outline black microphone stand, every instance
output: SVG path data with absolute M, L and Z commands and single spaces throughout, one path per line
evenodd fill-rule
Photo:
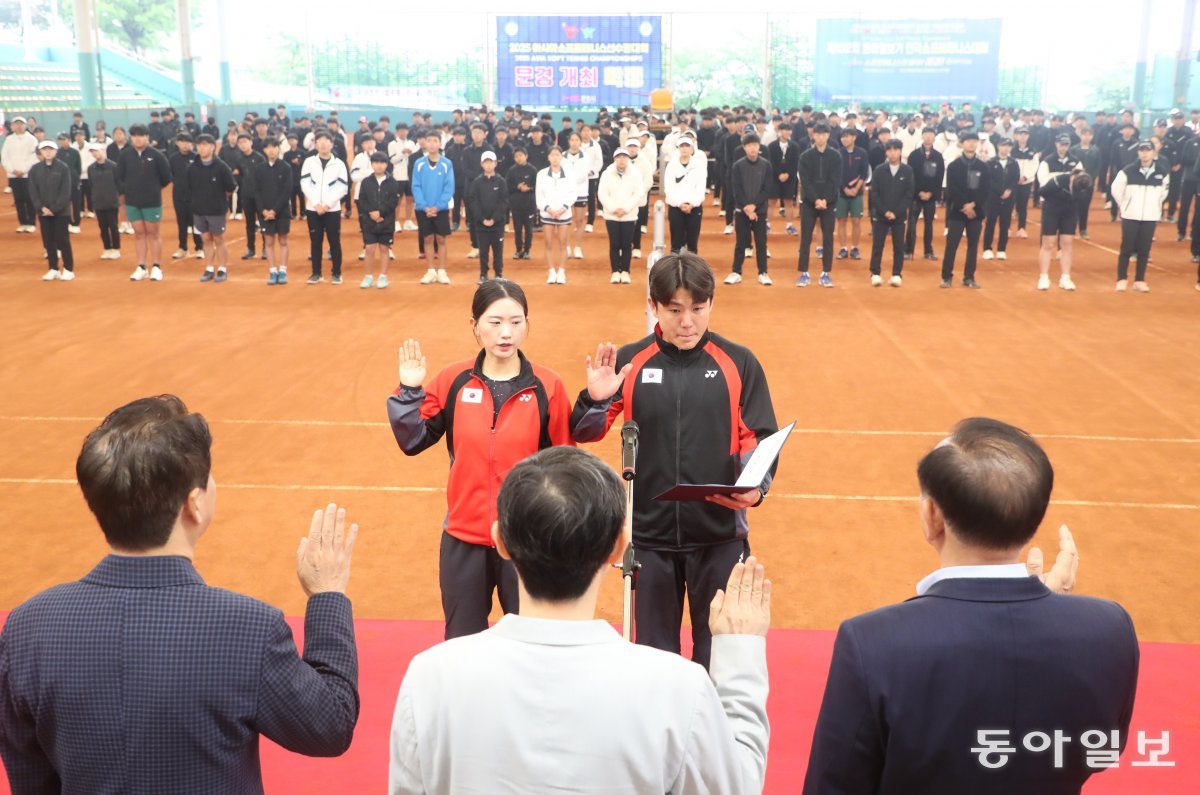
M 638 424 L 631 420 L 626 422 L 622 429 L 622 473 L 626 486 L 626 505 L 624 535 L 626 546 L 622 562 L 613 566 L 622 570 L 623 582 L 623 638 L 631 643 L 635 640 L 634 625 L 634 605 L 637 576 L 637 572 L 641 565 L 636 559 L 633 543 L 633 491 L 636 474 L 636 463 L 638 444 Z

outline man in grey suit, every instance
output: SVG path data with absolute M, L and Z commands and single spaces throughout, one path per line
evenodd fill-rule
M 349 747 L 358 715 L 357 662 L 350 603 L 345 595 L 357 526 L 345 527 L 345 511 L 332 504 L 316 513 L 297 553 L 297 572 L 308 599 L 302 659 L 280 611 L 256 600 L 206 585 L 192 564 L 195 547 L 213 520 L 217 487 L 211 473 L 211 435 L 204 417 L 190 412 L 176 396 L 139 399 L 114 411 L 86 439 L 76 465 L 78 483 L 112 550 L 84 579 L 49 589 L 13 610 L 0 635 L 0 750 L 13 794 L 262 793 L 258 751 L 260 733 L 292 751 L 313 756 L 338 756 Z
M 814 737 L 804 795 L 944 795 L 955 792 L 976 795 L 1062 795 L 1079 792 L 1087 777 L 1117 760 L 1126 743 L 1138 675 L 1139 649 L 1130 616 L 1115 602 L 1066 594 L 1073 588 L 1078 558 L 1068 529 L 1059 531 L 1062 550 L 1053 570 L 1042 577 L 1042 553 L 1031 549 L 1028 564 L 1020 563 L 1021 551 L 1033 538 L 1048 507 L 1054 474 L 1046 454 L 1029 434 L 1005 423 L 978 418 L 965 420 L 919 463 L 920 513 L 925 539 L 939 554 L 943 566 L 920 582 L 914 599 L 850 619 L 840 627 Z

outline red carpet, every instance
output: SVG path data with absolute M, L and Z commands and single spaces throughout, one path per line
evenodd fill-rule
M 355 623 L 360 654 L 362 709 L 354 743 L 348 753 L 337 759 L 312 759 L 293 755 L 264 740 L 262 758 L 267 793 L 296 795 L 353 795 L 386 791 L 389 731 L 395 695 L 410 657 L 441 640 L 441 622 L 362 620 Z M 1200 709 L 1200 646 L 1176 644 L 1143 643 L 1138 699 L 1131 729 L 1132 738 L 1118 768 L 1093 777 L 1084 791 L 1089 795 L 1192 795 L 1200 790 Z M 807 761 L 811 733 L 820 704 L 834 633 L 810 630 L 772 630 L 768 643 L 772 693 L 770 699 L 772 733 L 766 792 L 778 794 L 798 792 Z M 1137 730 L 1145 730 L 1151 738 L 1170 730 L 1171 748 L 1167 760 L 1176 762 L 1175 767 L 1161 768 L 1132 767 L 1132 763 L 1141 758 L 1136 743 Z M 302 620 L 289 621 L 302 644 Z M 1 782 L 0 792 L 8 793 L 6 780 Z

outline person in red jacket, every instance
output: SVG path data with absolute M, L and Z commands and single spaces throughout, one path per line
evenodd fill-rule
M 399 355 L 400 385 L 387 401 L 390 424 L 397 442 L 405 455 L 417 455 L 446 437 L 451 463 L 447 495 L 448 510 L 440 545 L 439 578 L 447 639 L 487 630 L 494 591 L 505 614 L 518 612 L 518 586 L 514 567 L 498 555 L 490 533 L 497 516 L 497 493 L 510 468 L 541 449 L 556 445 L 573 445 L 569 425 L 572 403 L 558 374 L 531 362 L 518 350 L 528 331 L 528 303 L 522 287 L 511 281 L 496 278 L 479 286 L 473 298 L 471 326 L 482 351 L 473 359 L 459 362 L 442 369 L 423 389 L 428 365 L 417 340 L 406 340 Z

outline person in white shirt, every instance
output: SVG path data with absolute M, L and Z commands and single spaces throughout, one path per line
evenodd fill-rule
M 520 591 L 520 613 L 507 615 L 485 632 L 450 640 L 414 657 L 399 689 L 391 730 L 389 794 L 485 792 L 497 795 L 538 792 L 673 793 L 759 793 L 763 786 L 768 748 L 766 644 L 772 586 L 754 557 L 734 566 L 726 588 L 714 597 L 710 617 L 713 639 L 710 676 L 701 666 L 670 653 L 626 642 L 608 622 L 593 619 L 600 586 L 624 551 L 625 493 L 617 472 L 592 454 L 564 445 L 544 450 L 513 467 L 500 489 L 492 537 L 500 554 L 515 563 Z
M 400 199 L 397 207 L 395 231 L 417 231 L 417 226 L 413 212 L 412 190 L 409 175 L 410 164 L 409 157 L 420 149 L 418 143 L 408 137 L 409 126 L 401 122 L 395 127 L 395 138 L 388 143 L 387 150 L 392 167 L 392 175 L 399 185 L 400 191 Z
M 632 165 L 631 158 L 639 148 L 632 143 L 614 153 L 613 162 L 603 171 L 598 188 L 598 198 L 606 224 L 609 241 L 609 253 L 611 273 L 610 283 L 631 284 L 630 268 L 633 242 L 638 210 L 645 195 L 640 171 Z
M 916 114 L 909 116 L 904 127 L 896 134 L 896 138 L 902 142 L 902 161 L 907 163 L 909 156 L 922 145 L 922 127 L 923 119 Z
M 544 230 L 547 264 L 549 271 L 547 284 L 566 284 L 565 268 L 566 250 L 572 217 L 572 208 L 577 201 L 578 191 L 574 173 L 563 165 L 563 152 L 558 146 L 552 146 L 548 152 L 549 165 L 538 172 L 535 187 L 536 204 Z
M 1154 140 L 1144 140 L 1137 144 L 1138 161 L 1119 170 L 1113 180 L 1111 187 L 1112 200 L 1119 210 L 1122 227 L 1121 245 L 1118 257 L 1117 291 L 1126 291 L 1128 284 L 1128 269 L 1130 258 L 1136 255 L 1136 266 L 1133 290 L 1137 292 L 1149 292 L 1146 274 L 1156 227 L 1162 219 L 1163 205 L 1166 199 L 1170 181 L 1170 165 L 1157 159 Z
M 8 177 L 18 217 L 17 233 L 32 233 L 37 231 L 35 210 L 29 196 L 28 177 L 29 170 L 39 161 L 36 151 L 39 140 L 26 129 L 25 117 L 15 116 L 10 123 L 11 131 L 4 139 L 3 145 L 0 149 L 0 163 Z
M 670 233 L 670 247 L 672 253 L 678 253 L 684 248 L 693 253 L 697 253 L 707 176 L 707 163 L 694 156 L 695 142 L 691 136 L 682 136 L 677 144 L 678 150 L 677 157 L 670 160 L 664 168 L 662 180 L 664 187 Z
M 582 137 L 578 131 L 571 131 L 568 136 L 568 149 L 563 155 L 563 165 L 572 173 L 576 186 L 576 198 L 571 209 L 571 225 L 566 242 L 566 257 L 573 255 L 576 259 L 583 259 L 581 244 L 586 219 L 588 200 L 588 176 L 592 163 L 592 156 L 582 149 Z

